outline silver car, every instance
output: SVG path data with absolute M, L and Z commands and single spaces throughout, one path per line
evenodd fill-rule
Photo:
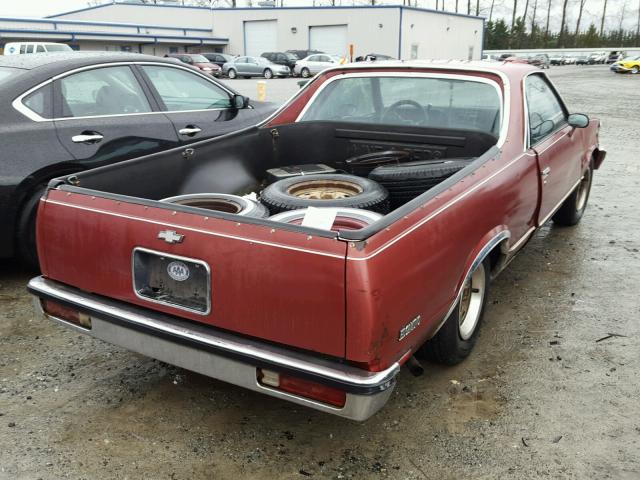
M 275 77 L 289 77 L 291 73 L 289 66 L 276 64 L 263 57 L 240 56 L 224 64 L 222 68 L 222 73 L 232 80 L 240 76 L 246 78 L 261 76 L 268 79 Z
M 299 75 L 305 78 L 307 78 L 320 72 L 330 67 L 340 64 L 341 60 L 340 56 L 325 54 L 313 54 L 301 60 L 297 61 L 294 67 L 294 75 Z

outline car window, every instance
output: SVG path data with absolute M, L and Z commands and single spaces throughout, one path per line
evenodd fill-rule
M 28 45 L 27 48 L 27 53 L 34 53 L 35 49 L 35 45 Z
M 307 61 L 319 61 L 319 56 L 315 55 L 314 55 L 307 57 Z
M 107 115 L 139 113 L 150 112 L 151 108 L 141 87 L 128 66 L 120 66 L 93 69 L 68 76 L 59 80 L 62 99 L 62 117 L 77 117 Z
M 501 101 L 499 93 L 493 85 L 477 81 L 421 77 L 368 77 L 339 79 L 331 82 L 318 94 L 306 111 L 301 121 L 336 121 L 388 125 L 474 130 L 485 132 L 497 137 L 500 131 L 501 111 Z
M 566 115 L 562 106 L 555 93 L 542 76 L 538 75 L 532 75 L 526 78 L 525 86 L 527 103 L 529 115 L 529 131 L 531 144 L 534 144 L 562 126 L 566 123 Z
M 247 57 L 240 57 L 235 60 L 235 63 L 247 63 Z
M 50 83 L 33 92 L 23 99 L 23 104 L 31 110 L 44 118 L 52 118 L 51 86 Z
M 42 53 L 46 52 L 46 51 L 43 45 L 37 45 L 36 52 L 37 53 Z
M 320 61 L 330 63 L 332 62 L 332 60 L 329 56 L 325 55 L 321 55 L 323 56 L 320 56 Z
M 23 45 L 20 46 L 20 54 L 25 54 L 27 50 L 26 51 L 27 46 L 23 44 Z
M 175 68 L 150 66 L 142 66 L 143 69 L 158 92 L 168 111 L 178 111 L 201 110 L 227 108 L 231 108 L 231 96 L 220 87 L 196 74 Z

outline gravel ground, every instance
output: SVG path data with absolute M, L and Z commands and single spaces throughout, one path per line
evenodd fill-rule
M 493 285 L 483 329 L 472 357 L 453 369 L 426 364 L 426 374 L 418 379 L 403 371 L 391 402 L 367 422 L 356 423 L 295 406 L 178 369 L 68 331 L 36 316 L 24 287 L 30 275 L 12 263 L 0 264 L 0 479 L 117 479 L 280 478 L 505 479 L 561 478 L 640 479 L 640 323 L 640 217 L 636 204 L 640 161 L 627 153 L 639 138 L 640 76 L 613 75 L 606 67 L 561 67 L 549 71 L 572 109 L 603 118 L 602 143 L 610 153 L 595 179 L 589 206 L 581 224 L 573 228 L 544 227 Z M 271 80 L 267 86 L 271 102 L 289 97 L 297 87 L 294 80 Z M 255 80 L 230 82 L 239 91 L 255 96 Z

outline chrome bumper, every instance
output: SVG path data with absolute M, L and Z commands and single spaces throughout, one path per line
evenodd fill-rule
M 36 276 L 28 284 L 29 292 L 42 299 L 50 299 L 75 308 L 91 317 L 91 329 L 87 329 L 44 313 L 38 300 L 38 306 L 45 317 L 72 329 L 141 354 L 236 385 L 322 411 L 358 421 L 365 420 L 382 408 L 391 395 L 400 366 L 396 363 L 382 372 L 371 372 L 347 365 L 219 331 L 207 326 L 180 319 L 154 311 L 90 294 L 64 284 Z M 256 371 L 258 367 L 284 372 L 346 391 L 345 407 L 339 408 L 266 387 L 257 382 Z

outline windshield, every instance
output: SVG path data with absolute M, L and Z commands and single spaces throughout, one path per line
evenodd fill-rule
M 338 79 L 330 82 L 321 90 L 309 106 L 300 121 L 334 121 L 402 126 L 412 126 L 449 129 L 472 129 L 492 134 L 497 137 L 500 129 L 501 100 L 498 91 L 493 85 L 472 80 L 462 80 L 446 78 L 377 76 L 375 77 L 355 77 Z
M 209 63 L 209 60 L 205 57 L 202 55 L 190 55 L 190 57 L 194 63 Z
M 12 77 L 14 77 L 22 72 L 22 70 L 20 69 L 4 67 L 0 67 L 0 83 L 2 83 L 8 79 Z
M 72 51 L 71 47 L 67 45 L 61 44 L 62 45 L 52 44 L 47 44 L 45 49 L 49 52 L 61 52 Z
M 288 60 L 298 60 L 298 57 L 295 55 L 291 53 L 285 53 L 286 56 Z

